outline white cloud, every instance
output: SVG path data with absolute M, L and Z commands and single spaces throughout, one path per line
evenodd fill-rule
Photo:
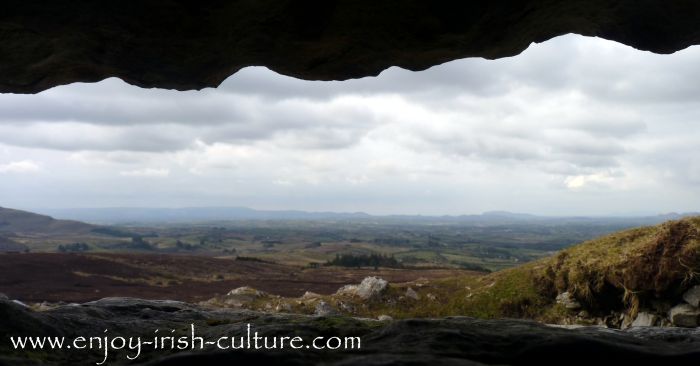
M 93 84 L 76 84 L 54 88 L 37 95 L 0 95 L 0 162 L 41 161 L 43 166 L 51 166 L 51 179 L 40 180 L 18 174 L 0 179 L 0 192 L 17 192 L 1 198 L 25 207 L 29 196 L 48 206 L 153 205 L 245 205 L 264 208 L 369 211 L 381 213 L 469 213 L 495 209 L 556 214 L 578 214 L 629 211 L 691 211 L 700 206 L 696 188 L 700 178 L 700 86 L 686 81 L 699 78 L 700 47 L 692 47 L 671 55 L 655 55 L 603 40 L 570 35 L 533 46 L 517 57 L 495 60 L 469 59 L 452 62 L 416 73 L 391 67 L 378 77 L 338 82 L 303 81 L 285 77 L 259 67 L 244 69 L 224 82 L 220 88 L 185 92 L 134 88 L 114 78 Z M 5 171 L 23 169 L 5 164 Z
M 145 169 L 140 169 L 124 171 L 120 171 L 120 175 L 128 177 L 154 177 L 158 178 L 169 177 L 170 173 L 169 169 L 165 169 L 143 168 Z
M 583 175 L 569 176 L 565 178 L 564 182 L 567 188 L 574 191 L 580 190 L 593 187 L 615 188 L 616 177 L 610 175 L 609 173 L 603 172 L 598 173 Z
M 0 164 L 0 173 L 19 173 L 17 174 L 33 173 L 37 172 L 41 170 L 39 164 L 31 160 L 23 160 L 19 161 L 14 161 L 4 164 Z

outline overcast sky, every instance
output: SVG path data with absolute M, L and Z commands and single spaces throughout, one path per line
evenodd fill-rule
M 0 94 L 0 206 L 29 209 L 50 208 L 136 206 L 142 207 L 245 206 L 261 209 L 289 209 L 368 212 L 378 214 L 465 214 L 499 210 L 556 215 L 645 214 L 700 210 L 700 48 L 692 47 L 671 55 L 657 55 L 600 39 L 569 35 L 534 45 L 517 57 L 491 61 L 479 59 L 458 60 L 416 73 L 394 67 L 377 77 L 340 82 L 309 82 L 282 76 L 261 67 L 246 68 L 228 79 L 217 89 L 183 92 L 133 87 L 117 79 L 58 87 L 35 95 Z

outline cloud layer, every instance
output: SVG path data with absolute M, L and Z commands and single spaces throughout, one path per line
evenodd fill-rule
M 31 208 L 40 207 L 242 205 L 262 208 L 440 214 L 472 213 L 495 209 L 551 214 L 622 214 L 696 210 L 700 202 L 700 147 L 700 84 L 692 82 L 700 77 L 700 49 L 693 47 L 672 55 L 654 55 L 600 39 L 568 35 L 531 47 L 519 56 L 492 61 L 472 59 L 451 62 L 416 73 L 392 67 L 378 77 L 339 82 L 312 82 L 283 77 L 263 68 L 246 68 L 227 80 L 220 88 L 188 92 L 136 88 L 113 78 L 94 84 L 77 84 L 52 89 L 37 95 L 0 95 L 0 205 Z

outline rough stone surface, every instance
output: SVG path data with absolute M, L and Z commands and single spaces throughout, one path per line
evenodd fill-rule
M 387 315 L 381 315 L 376 318 L 380 321 L 391 321 L 394 319 L 391 316 Z
M 292 312 L 292 310 L 293 310 L 290 304 L 285 302 L 280 302 L 282 303 L 277 304 L 274 311 L 287 313 Z
M 655 314 L 650 313 L 646 312 L 639 312 L 634 320 L 631 324 L 632 327 L 643 327 L 656 326 L 659 321 L 659 317 Z
M 246 295 L 256 296 L 260 296 L 264 294 L 264 293 L 251 287 L 247 286 L 243 286 L 232 290 L 226 296 Z
M 321 295 L 310 291 L 306 291 L 302 296 L 301 298 L 307 300 L 311 300 L 321 298 Z
M 357 295 L 358 285 L 344 285 L 344 286 L 338 289 L 336 293 L 336 295 L 342 295 L 353 296 Z
M 673 325 L 683 327 L 697 327 L 700 314 L 700 310 L 696 307 L 694 307 L 688 304 L 679 304 L 671 309 L 669 312 L 669 318 Z
M 229 309 L 207 309 L 188 304 L 129 299 L 113 299 L 76 306 L 61 306 L 45 312 L 36 312 L 7 301 L 0 301 L 0 340 L 12 335 L 59 335 L 70 337 L 103 334 L 105 328 L 112 334 L 152 336 L 154 329 L 177 329 L 177 334 L 187 334 L 191 323 L 195 324 L 198 335 L 215 340 L 224 335 L 243 336 L 248 323 L 262 335 L 298 335 L 308 340 L 320 335 L 361 336 L 362 350 L 335 351 L 295 350 L 273 351 L 245 350 L 189 352 L 180 353 L 144 351 L 136 363 L 121 357 L 110 358 L 109 365 L 145 365 L 158 366 L 226 364 L 355 365 L 421 364 L 460 365 L 507 364 L 526 365 L 560 365 L 562 360 L 575 360 L 574 364 L 588 365 L 605 364 L 616 361 L 626 364 L 647 364 L 672 365 L 695 364 L 700 357 L 700 333 L 697 329 L 642 327 L 621 331 L 591 327 L 568 329 L 549 327 L 534 322 L 518 320 L 480 320 L 463 317 L 439 319 L 412 319 L 383 322 L 342 317 L 334 318 L 331 329 L 327 318 L 287 314 L 268 314 Z M 98 363 L 102 355 L 83 352 L 57 352 L 38 354 L 11 354 L 7 349 L 9 342 L 0 342 L 0 365 L 61 365 Z
M 247 66 L 265 66 L 279 73 L 303 79 L 340 80 L 376 75 L 391 65 L 418 71 L 455 59 L 470 57 L 498 58 L 517 55 L 534 42 L 541 42 L 562 34 L 573 33 L 604 38 L 656 53 L 669 53 L 700 43 L 700 3 L 693 0 L 657 1 L 617 0 L 491 0 L 487 1 L 419 0 L 394 1 L 352 0 L 301 1 L 285 0 L 227 1 L 142 0 L 137 2 L 74 0 L 41 1 L 6 0 L 0 15 L 0 92 L 35 93 L 59 85 L 75 82 L 93 82 L 110 77 L 118 77 L 133 85 L 184 90 L 217 86 L 230 75 Z
M 700 285 L 696 285 L 691 288 L 683 294 L 683 297 L 684 301 L 691 305 L 696 307 L 700 306 Z
M 387 289 L 388 283 L 386 280 L 377 277 L 371 276 L 373 277 L 366 277 L 360 284 L 357 288 L 357 295 L 361 298 L 366 300 L 373 299 L 379 296 Z
M 409 287 L 406 291 L 405 297 L 415 300 L 419 300 L 420 298 L 420 297 L 416 291 Z
M 329 316 L 336 315 L 337 313 L 330 304 L 322 300 L 323 301 L 318 302 L 315 307 L 315 311 L 314 315 L 319 316 Z
M 581 308 L 581 304 L 567 291 L 557 295 L 556 300 L 557 303 L 563 305 L 566 309 L 575 310 L 579 309 Z
M 373 299 L 378 297 L 386 290 L 388 283 L 386 280 L 373 276 L 364 278 L 362 282 L 358 285 L 346 285 L 340 288 L 335 295 L 356 296 L 366 300 Z

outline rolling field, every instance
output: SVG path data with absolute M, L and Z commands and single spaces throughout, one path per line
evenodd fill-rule
M 0 291 L 13 298 L 28 302 L 50 301 L 83 302 L 114 296 L 136 297 L 150 299 L 168 299 L 194 302 L 208 299 L 214 296 L 224 294 L 237 287 L 248 286 L 279 296 L 300 296 L 307 291 L 330 295 L 345 284 L 359 283 L 366 276 L 380 276 L 391 282 L 409 282 L 420 278 L 435 279 L 467 274 L 479 274 L 475 272 L 455 269 L 390 269 L 321 267 L 308 268 L 283 264 L 202 256 L 163 254 L 77 254 L 55 253 L 0 254 Z

